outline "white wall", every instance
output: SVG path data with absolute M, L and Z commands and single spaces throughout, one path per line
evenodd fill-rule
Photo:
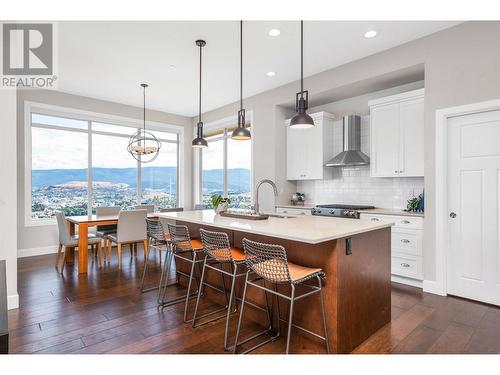
M 18 308 L 19 300 L 17 290 L 17 209 L 16 205 L 17 201 L 16 188 L 17 183 L 16 160 L 16 91 L 4 89 L 0 91 L 0 123 L 2 127 L 2 145 L 0 148 L 0 170 L 2 178 L 2 182 L 0 185 L 0 259 L 6 259 L 7 283 L 8 309 Z
M 18 214 L 17 225 L 19 256 L 26 256 L 37 255 L 56 251 L 57 239 L 57 230 L 56 225 L 26 226 L 24 221 L 25 215 L 24 209 L 25 205 L 24 198 L 25 191 L 24 178 L 24 101 L 30 101 L 54 105 L 105 114 L 137 119 L 142 119 L 142 108 L 110 102 L 48 90 L 18 90 L 17 97 L 17 168 L 18 172 L 17 179 L 18 183 L 17 190 L 17 210 Z M 147 111 L 147 117 L 150 121 L 175 125 L 185 126 L 184 163 L 183 191 L 179 193 L 183 194 L 184 206 L 188 208 L 192 206 L 191 182 L 192 178 L 192 152 L 190 144 L 191 140 L 191 118 L 157 111 Z M 15 157 L 11 157 L 11 161 L 15 165 Z M 185 147 L 188 141 L 190 146 Z
M 312 106 L 335 101 L 337 95 L 357 89 L 358 93 L 352 96 L 361 95 L 360 88 L 366 93 L 377 90 L 369 89 L 371 80 L 387 76 L 392 73 L 418 66 L 425 66 L 425 180 L 426 206 L 424 250 L 424 279 L 435 280 L 435 199 L 434 193 L 435 177 L 435 113 L 437 109 L 500 98 L 500 48 L 498 48 L 498 35 L 500 35 L 500 22 L 496 21 L 486 22 L 467 22 L 454 27 L 359 60 L 335 68 L 306 78 L 304 87 L 309 90 Z M 286 165 L 282 155 L 283 146 L 279 144 L 285 140 L 275 128 L 282 128 L 282 123 L 276 119 L 275 113 L 277 106 L 290 103 L 299 87 L 298 81 L 245 99 L 245 106 L 252 109 L 255 115 L 255 134 L 254 153 L 258 160 L 254 161 L 254 175 L 256 180 L 264 176 L 275 179 L 282 193 L 279 199 L 280 203 L 286 203 L 290 197 L 285 192 L 296 188 L 282 177 Z M 206 122 L 229 116 L 237 111 L 239 103 L 233 103 L 203 115 Z M 320 98 L 322 103 L 314 102 Z M 330 100 L 324 100 L 329 94 Z

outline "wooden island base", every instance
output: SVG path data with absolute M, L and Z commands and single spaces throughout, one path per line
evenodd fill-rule
M 330 349 L 331 353 L 349 353 L 371 335 L 391 320 L 390 246 L 391 242 L 391 228 L 384 228 L 348 237 L 315 244 L 300 242 L 185 222 L 177 220 L 177 224 L 186 225 L 193 239 L 199 238 L 199 228 L 227 233 L 232 246 L 242 248 L 242 238 L 248 238 L 255 241 L 284 245 L 289 261 L 305 266 L 322 268 L 326 274 L 324 285 L 325 310 L 327 321 Z M 297 301 L 294 307 L 294 323 L 323 335 L 323 328 L 321 322 L 319 294 Z M 291 353 L 321 353 L 325 351 L 323 342 L 297 329 L 292 329 Z M 250 319 L 263 325 L 267 322 L 266 314 L 256 309 L 245 306 L 244 322 Z M 248 299 L 261 306 L 265 306 L 263 291 L 248 287 Z M 289 303 L 286 299 L 279 299 L 280 319 L 287 320 Z M 209 273 L 208 282 L 222 286 L 221 276 Z M 236 292 L 238 297 L 242 297 L 244 277 L 240 277 L 237 283 Z M 220 301 L 221 295 L 208 291 L 202 298 L 215 298 Z M 188 265 L 184 262 L 178 261 L 177 267 L 188 272 Z M 275 319 L 274 326 L 277 330 L 277 310 L 274 302 L 272 308 Z M 280 292 L 290 295 L 289 286 L 280 286 Z M 281 335 L 286 336 L 286 322 L 281 322 Z M 351 251 L 348 251 L 347 241 L 351 242 Z M 229 278 L 226 282 L 229 291 Z M 297 292 L 303 292 L 298 287 Z

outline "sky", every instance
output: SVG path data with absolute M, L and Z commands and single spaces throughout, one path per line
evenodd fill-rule
M 88 167 L 88 133 L 64 130 L 41 128 L 32 126 L 32 169 L 82 169 Z M 92 129 L 98 131 L 104 131 L 122 134 L 122 136 L 113 136 L 98 134 L 92 134 L 92 166 L 104 168 L 135 168 L 137 164 L 135 159 L 127 152 L 129 138 L 136 130 L 135 128 L 92 122 Z M 235 141 L 228 138 L 228 168 L 251 168 L 251 141 Z M 203 150 L 203 170 L 223 169 L 223 141 L 211 141 L 208 148 Z M 77 129 L 87 130 L 87 121 L 32 114 L 33 123 Z M 162 142 L 160 154 L 156 159 L 147 166 L 177 166 L 177 144 Z M 176 140 L 177 134 L 155 131 L 151 131 L 155 136 L 170 140 Z

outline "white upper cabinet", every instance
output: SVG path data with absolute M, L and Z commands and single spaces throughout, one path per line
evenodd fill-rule
M 371 177 L 401 177 L 424 176 L 424 88 L 404 93 L 374 100 L 369 102 L 370 109 L 371 137 Z
M 325 178 L 328 170 L 324 165 L 327 160 L 333 156 L 333 115 L 325 112 L 319 112 L 310 115 L 315 122 L 315 126 L 307 129 L 295 129 L 289 127 L 289 120 L 285 121 L 286 130 L 287 156 L 286 165 L 287 171 L 287 180 L 308 180 L 321 179 Z

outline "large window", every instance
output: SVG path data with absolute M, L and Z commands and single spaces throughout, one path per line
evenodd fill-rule
M 82 215 L 94 212 L 97 206 L 120 206 L 125 209 L 130 208 L 138 204 L 155 204 L 156 210 L 178 206 L 178 193 L 179 135 L 177 131 L 151 131 L 163 142 L 158 157 L 152 163 L 138 163 L 126 150 L 130 135 L 134 134 L 140 125 L 109 123 L 101 120 L 81 119 L 76 116 L 65 117 L 34 111 L 28 111 L 31 119 L 29 131 L 31 148 L 31 164 L 26 166 L 31 173 L 31 220 L 53 219 L 55 211 L 62 210 L 67 215 Z
M 227 128 L 212 133 L 212 135 L 207 137 L 208 147 L 201 150 L 201 173 L 200 177 L 201 181 L 201 192 L 200 197 L 201 203 L 205 204 L 211 207 L 211 197 L 218 194 L 229 197 L 231 201 L 230 207 L 237 208 L 248 208 L 252 205 L 251 186 L 251 141 L 235 141 L 230 138 L 232 130 Z

